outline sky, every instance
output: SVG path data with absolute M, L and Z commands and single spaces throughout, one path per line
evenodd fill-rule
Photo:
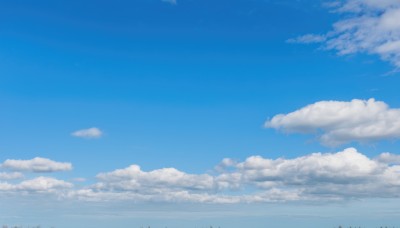
M 382 225 L 399 226 L 400 194 L 400 101 L 398 92 L 400 60 L 400 0 L 218 0 L 134 0 L 98 1 L 3 0 L 0 7 L 0 224 L 51 227 L 174 227 L 178 228 L 227 227 L 327 227 L 350 226 L 377 227 Z

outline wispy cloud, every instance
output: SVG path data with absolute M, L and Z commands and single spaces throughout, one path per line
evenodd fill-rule
M 0 172 L 0 180 L 10 180 L 17 179 L 21 179 L 25 176 L 22 173 L 18 172 Z
M 71 136 L 82 138 L 98 138 L 102 137 L 103 133 L 99 128 L 93 127 L 91 128 L 78 130 L 70 134 L 73 135 Z
M 1 164 L 0 165 L 1 168 L 19 171 L 38 172 L 48 172 L 67 171 L 72 170 L 72 165 L 71 163 L 63 162 L 58 162 L 45 158 L 37 157 L 30 160 L 20 160 L 8 159 Z
M 323 35 L 308 34 L 289 40 L 291 42 L 307 43 L 324 42 L 324 49 L 332 50 L 336 50 L 339 55 L 345 55 L 357 53 L 365 53 L 379 55 L 383 60 L 388 61 L 397 67 L 400 67 L 400 1 L 396 0 L 385 0 L 381 1 L 363 0 L 344 0 L 340 1 L 335 1 L 335 4 L 328 4 L 334 13 L 339 14 L 344 18 L 334 23 L 332 30 Z
M 287 40 L 288 43 L 303 43 L 307 44 L 312 43 L 321 43 L 325 41 L 326 41 L 327 38 L 323 35 L 307 34 L 306 35 L 298 36 L 300 37 L 292 38 Z
M 177 0 L 160 0 L 163 2 L 170 3 L 168 4 L 176 5 L 177 4 Z
M 372 99 L 366 100 L 361 100 L 355 99 L 349 102 L 337 101 L 321 101 L 304 107 L 300 109 L 287 114 L 280 114 L 275 116 L 264 125 L 269 128 L 273 128 L 287 132 L 292 133 L 317 134 L 321 142 L 325 145 L 334 146 L 351 142 L 371 142 L 384 139 L 396 139 L 400 138 L 400 109 L 394 109 L 389 107 L 386 103 Z

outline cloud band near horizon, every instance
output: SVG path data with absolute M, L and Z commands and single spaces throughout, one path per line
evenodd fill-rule
M 76 186 L 68 181 L 41 175 L 30 179 L 23 178 L 20 182 L 6 180 L 0 181 L 0 195 L 7 194 L 19 194 L 36 196 L 49 195 L 55 196 L 59 199 L 73 199 L 87 201 L 113 201 L 117 200 L 137 202 L 202 203 L 259 203 L 304 201 L 317 202 L 335 202 L 347 199 L 378 198 L 400 198 L 400 155 L 384 153 L 374 158 L 369 158 L 352 147 L 336 153 L 315 153 L 290 159 L 280 158 L 274 159 L 257 156 L 252 156 L 242 161 L 234 161 L 230 159 L 224 159 L 213 171 L 200 174 L 191 174 L 172 168 L 165 168 L 147 171 L 136 165 L 108 172 L 102 172 L 97 175 L 95 183 L 90 185 Z M 1 173 L 4 177 L 7 172 Z

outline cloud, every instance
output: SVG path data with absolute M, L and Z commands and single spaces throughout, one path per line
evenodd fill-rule
M 322 101 L 312 104 L 290 113 L 277 115 L 265 123 L 266 127 L 285 131 L 291 133 L 319 134 L 319 140 L 325 145 L 334 146 L 351 142 L 368 142 L 386 139 L 396 139 L 400 138 L 400 109 L 393 109 L 383 102 L 372 99 L 366 100 L 361 100 L 355 99 L 349 102 L 337 101 Z
M 109 173 L 101 173 L 96 177 L 103 182 L 97 184 L 96 188 L 103 189 L 131 190 L 143 190 L 147 192 L 157 189 L 167 188 L 172 189 L 208 190 L 214 189 L 214 184 L 213 177 L 207 174 L 195 175 L 182 172 L 174 168 L 166 168 L 155 170 L 148 172 L 142 171 L 138 165 L 132 165 L 124 169 L 120 169 Z
M 307 34 L 288 41 L 304 43 L 324 42 L 324 47 L 328 50 L 335 50 L 340 55 L 345 55 L 359 53 L 365 53 L 379 55 L 383 60 L 388 61 L 397 67 L 400 67 L 400 1 L 396 0 L 384 0 L 380 1 L 370 0 L 342 0 L 330 5 L 334 12 L 342 16 L 342 19 L 333 24 L 332 30 L 323 35 Z
M 326 37 L 322 35 L 308 34 L 306 35 L 300 36 L 296 38 L 288 39 L 287 42 L 290 43 L 303 43 L 307 44 L 312 43 L 320 43 L 325 41 L 326 39 Z
M 2 168 L 19 171 L 39 172 L 48 172 L 67 171 L 72 170 L 72 164 L 70 163 L 52 161 L 52 160 L 45 158 L 37 157 L 30 160 L 20 160 L 8 159 L 2 163 L 0 167 Z
M 70 188 L 74 185 L 65 181 L 47 177 L 37 177 L 37 178 L 30 180 L 26 180 L 15 186 L 17 190 L 29 191 L 42 192 L 49 192 L 56 189 L 63 189 Z
M 88 180 L 85 178 L 77 177 L 79 178 L 73 178 L 72 181 L 75 182 L 85 182 Z
M 0 180 L 5 180 L 20 179 L 24 177 L 24 175 L 22 173 L 18 172 L 0 172 Z
M 268 188 L 282 185 L 286 187 L 293 186 L 297 187 L 302 186 L 308 188 L 322 184 L 329 184 L 346 185 L 358 183 L 366 183 L 377 174 L 381 173 L 386 167 L 375 161 L 370 159 L 353 148 L 349 148 L 333 154 L 329 153 L 324 154 L 320 153 L 316 153 L 292 159 L 266 159 L 259 156 L 253 156 L 248 158 L 243 162 L 238 164 L 237 167 L 242 175 L 246 182 L 255 184 L 262 188 Z
M 162 2 L 165 2 L 170 4 L 175 5 L 177 4 L 177 0 L 162 0 Z
M 82 183 L 75 185 L 64 180 L 41 176 L 19 182 L 13 181 L 0 181 L 0 193 L 19 195 L 52 194 L 55 198 L 63 200 L 98 201 L 109 202 L 121 201 L 133 203 L 152 202 L 175 203 L 196 203 L 219 204 L 285 202 L 301 201 L 314 202 L 333 202 L 352 199 L 381 198 L 400 198 L 400 170 L 399 155 L 388 153 L 383 153 L 374 158 L 370 158 L 353 148 L 349 148 L 335 153 L 314 153 L 289 159 L 283 158 L 272 159 L 259 156 L 251 156 L 242 161 L 235 161 L 229 158 L 223 159 L 217 167 L 222 167 L 216 172 L 209 172 L 194 174 L 189 173 L 173 168 L 164 168 L 147 171 L 143 170 L 137 165 L 132 165 L 125 168 L 112 171 L 99 173 L 95 182 L 89 181 L 87 186 Z
M 354 148 L 349 148 L 335 153 L 316 153 L 291 159 L 277 158 L 279 159 L 267 159 L 260 156 L 253 156 L 248 158 L 243 162 L 239 163 L 235 166 L 237 170 L 231 174 L 240 175 L 241 186 L 254 186 L 261 190 L 262 189 L 270 190 L 275 189 L 285 192 L 297 193 L 296 200 L 331 200 L 355 198 L 361 198 L 400 197 L 400 165 L 393 165 L 375 159 L 371 159 L 359 152 Z
M 69 189 L 73 187 L 71 183 L 53 178 L 47 177 L 41 177 L 43 176 L 28 180 L 25 180 L 17 184 L 12 184 L 5 182 L 0 182 L 0 192 L 18 193 L 19 192 L 42 193 L 61 193 L 58 191 Z
M 334 201 L 347 199 L 376 198 L 386 197 L 391 198 L 400 198 L 400 165 L 389 163 L 383 158 L 388 158 L 388 153 L 383 153 L 375 159 L 369 158 L 352 147 L 336 153 L 315 153 L 291 159 L 280 158 L 276 159 L 270 159 L 259 156 L 252 156 L 241 162 L 234 162 L 230 159 L 224 159 L 218 167 L 226 167 L 215 174 L 189 174 L 172 168 L 160 169 L 146 172 L 136 165 L 106 173 L 101 173 L 97 176 L 98 182 L 90 186 L 69 192 L 68 197 L 77 198 L 82 200 L 97 201 L 129 200 L 136 202 L 180 202 L 203 203 L 246 203 L 269 202 L 308 201 Z M 393 154 L 389 156 L 397 156 Z
M 389 153 L 386 152 L 379 155 L 376 159 L 381 162 L 384 163 L 391 164 L 395 164 L 400 165 L 400 155 Z
M 82 138 L 98 138 L 102 137 L 103 133 L 99 128 L 97 128 L 93 127 L 93 128 L 84 129 L 76 131 L 70 134 L 73 135 L 71 136 Z

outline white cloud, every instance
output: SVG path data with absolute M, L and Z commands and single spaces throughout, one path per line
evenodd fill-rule
M 52 161 L 52 160 L 45 158 L 37 157 L 30 160 L 20 160 L 8 159 L 2 163 L 0 167 L 7 169 L 15 170 L 19 171 L 40 172 L 48 172 L 67 171 L 72 170 L 72 165 L 71 163 L 61 162 Z
M 103 134 L 103 132 L 98 128 L 92 127 L 94 128 L 83 129 L 76 131 L 70 134 L 73 135 L 71 136 L 82 138 L 100 138 Z
M 229 158 L 224 158 L 215 168 L 216 171 L 221 172 L 221 173 L 226 171 L 230 168 L 235 166 L 238 163 L 234 160 Z
M 22 173 L 18 172 L 0 172 L 0 180 L 5 180 L 20 179 L 24 177 L 24 175 Z
M 26 180 L 15 186 L 17 190 L 27 191 L 44 192 L 49 192 L 58 189 L 67 189 L 72 187 L 73 185 L 70 183 L 65 181 L 47 177 L 39 177 L 30 180 Z
M 309 187 L 313 185 L 317 185 L 323 183 L 340 184 L 345 185 L 354 182 L 365 181 L 371 178 L 376 174 L 382 172 L 386 167 L 375 161 L 370 159 L 353 148 L 349 148 L 334 154 L 328 153 L 327 154 L 317 153 L 292 159 L 265 159 L 259 156 L 254 156 L 247 158 L 244 162 L 237 165 L 239 170 L 246 182 L 255 183 L 261 187 L 265 187 L 258 184 L 270 183 L 274 186 L 284 185 L 289 186 L 302 186 Z
M 343 0 L 334 2 L 337 4 L 330 4 L 335 13 L 342 15 L 343 19 L 338 21 L 333 25 L 333 29 L 324 35 L 318 35 L 310 34 L 290 40 L 298 42 L 308 43 L 314 39 L 306 39 L 308 38 L 319 37 L 322 39 L 317 39 L 318 42 L 325 42 L 325 48 L 329 50 L 336 50 L 341 55 L 360 53 L 377 54 L 384 60 L 388 61 L 400 68 L 400 1 L 396 0 Z
M 277 202 L 301 200 L 301 196 L 295 191 L 290 191 L 278 189 L 273 189 L 254 194 L 229 195 L 227 194 L 206 193 L 202 192 L 198 193 L 183 190 L 179 191 L 161 191 L 156 194 L 148 194 L 138 193 L 134 191 L 100 191 L 88 188 L 69 192 L 68 197 L 75 198 L 86 201 L 119 201 L 150 202 L 191 203 L 204 203 L 223 204 L 246 203 Z
M 165 2 L 170 4 L 175 5 L 177 4 L 177 0 L 162 0 L 162 2 Z
M 60 180 L 48 177 L 38 177 L 33 179 L 27 180 L 25 180 L 17 184 L 12 184 L 5 182 L 0 182 L 0 192 L 7 192 L 16 193 L 20 192 L 43 193 L 61 193 L 57 191 L 59 191 L 69 189 L 73 187 L 74 186 L 70 183 Z
M 149 192 L 167 188 L 172 189 L 208 190 L 214 189 L 215 185 L 213 177 L 207 174 L 195 175 L 182 172 L 174 168 L 166 168 L 155 170 L 148 172 L 142 171 L 140 167 L 136 165 L 132 165 L 127 168 L 118 170 L 108 173 L 100 173 L 97 177 L 101 182 L 97 183 L 97 188 L 105 188 L 110 189 L 144 191 Z
M 400 155 L 389 153 L 386 152 L 379 155 L 376 159 L 377 160 L 380 162 L 390 164 L 395 164 L 400 165 Z
M 210 203 L 217 204 L 277 202 L 300 201 L 309 201 L 328 202 L 349 199 L 378 198 L 400 198 L 400 155 L 384 153 L 372 159 L 353 148 L 349 148 L 335 153 L 314 153 L 289 159 L 281 158 L 271 159 L 260 156 L 252 156 L 242 161 L 235 161 L 231 159 L 223 159 L 218 167 L 223 167 L 216 172 L 192 174 L 172 168 L 165 168 L 148 171 L 144 171 L 137 165 L 132 165 L 126 168 L 97 174 L 97 182 L 85 186 L 81 183 L 75 186 L 69 182 L 49 177 L 42 176 L 16 183 L 16 179 L 9 182 L 0 181 L 0 194 L 51 194 L 59 199 L 71 199 L 87 201 L 124 201 L 131 202 Z
M 355 99 L 349 102 L 335 101 L 322 101 L 312 104 L 290 113 L 286 114 L 280 114 L 275 116 L 270 120 L 266 122 L 265 126 L 269 128 L 273 128 L 285 131 L 291 133 L 303 133 L 316 134 L 321 133 L 320 140 L 323 144 L 333 146 L 354 141 L 361 142 L 367 142 L 385 139 L 396 139 L 400 138 L 400 109 L 393 109 L 383 102 L 372 99 L 366 100 L 361 100 Z
M 95 184 L 82 189 L 71 191 L 67 196 L 85 200 L 96 201 L 129 200 L 137 202 L 149 201 L 162 202 L 222 203 L 238 203 L 304 201 L 328 201 L 352 198 L 373 198 L 388 197 L 396 198 L 400 197 L 400 166 L 379 158 L 388 158 L 388 154 L 384 153 L 376 159 L 370 159 L 352 147 L 336 153 L 316 153 L 291 159 L 280 158 L 276 159 L 269 159 L 258 156 L 252 156 L 241 162 L 234 162 L 230 159 L 224 159 L 222 163 L 225 169 L 214 175 L 208 174 L 189 174 L 172 168 L 155 170 L 147 172 L 142 170 L 136 165 L 106 173 L 102 173 L 97 176 L 99 181 Z M 396 156 L 391 153 L 390 157 Z
M 374 198 L 387 197 L 400 197 L 400 166 L 391 164 L 378 160 L 370 159 L 353 148 L 349 148 L 336 153 L 316 153 L 291 159 L 277 158 L 279 159 L 268 159 L 258 156 L 254 156 L 250 157 L 243 162 L 236 165 L 237 170 L 232 174 L 241 174 L 241 186 L 255 186 L 259 189 L 264 189 L 270 191 L 273 189 L 281 191 L 286 193 L 291 192 L 294 200 L 328 200 L 350 198 L 361 198 L 370 197 Z M 269 196 L 264 196 L 266 200 Z
M 296 38 L 288 39 L 287 42 L 292 43 L 303 43 L 307 44 L 312 43 L 320 43 L 325 41 L 326 39 L 326 37 L 322 35 L 309 34 L 305 34 L 307 35 L 300 36 Z

